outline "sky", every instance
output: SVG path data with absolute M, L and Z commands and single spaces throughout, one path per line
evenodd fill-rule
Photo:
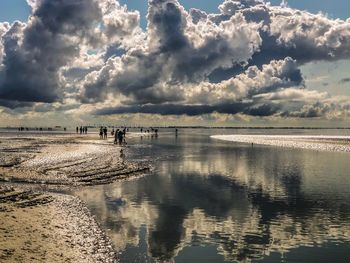
M 334 18 L 348 19 L 349 15 L 350 2 L 346 0 L 328 0 L 316 1 L 294 0 L 289 0 L 288 3 L 291 7 L 309 11 L 314 13 L 323 12 Z M 30 12 L 30 8 L 25 0 L 2 0 L 0 4 L 0 21 L 12 21 L 17 20 L 26 21 Z M 180 3 L 186 8 L 198 8 L 210 12 L 216 12 L 218 7 L 223 1 L 221 0 L 181 0 Z M 145 18 L 147 14 L 147 0 L 121 0 L 121 4 L 126 4 L 130 10 L 138 10 L 141 14 L 143 27 L 147 24 L 147 20 Z M 281 3 L 281 0 L 270 0 L 271 3 L 277 5 Z
M 213 0 L 209 1 L 187 0 L 84 0 L 1 0 L 0 5 L 0 121 L 1 125 L 59 125 L 105 123 L 129 125 L 192 125 L 227 126 L 349 126 L 350 96 L 350 38 L 349 1 L 341 0 L 308 1 L 296 0 L 285 1 L 241 0 Z

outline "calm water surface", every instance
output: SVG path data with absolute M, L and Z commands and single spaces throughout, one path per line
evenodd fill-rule
M 285 134 L 291 131 L 268 131 L 186 130 L 180 132 L 177 139 L 173 132 L 161 133 L 158 138 L 145 137 L 130 140 L 127 154 L 127 158 L 142 161 L 151 161 L 155 169 L 151 174 L 139 179 L 83 189 L 76 192 L 87 204 L 113 242 L 115 247 L 120 253 L 121 262 L 344 262 L 350 262 L 350 153 L 334 153 L 251 145 L 232 143 L 211 139 L 209 134 L 240 133 L 244 132 Z M 350 131 L 292 131 L 294 134 L 346 134 Z

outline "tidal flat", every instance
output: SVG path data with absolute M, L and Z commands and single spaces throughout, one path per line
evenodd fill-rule
M 135 262 L 216 262 L 330 262 L 336 258 L 337 263 L 349 263 L 350 235 L 350 180 L 349 173 L 350 167 L 348 147 L 348 130 L 290 130 L 180 129 L 177 134 L 174 129 L 163 129 L 157 135 L 145 133 L 130 133 L 127 147 L 122 148 L 113 144 L 112 140 L 99 140 L 96 135 L 56 134 L 3 133 L 0 137 L 1 165 L 0 219 L 3 224 L 0 228 L 0 262 Z M 228 136 L 231 141 L 220 140 L 213 136 L 222 135 Z M 269 138 L 269 144 L 259 143 L 265 138 Z M 233 141 L 231 137 L 240 138 L 246 141 Z
M 86 206 L 80 199 L 69 194 L 72 189 L 94 185 L 105 184 L 143 175 L 151 168 L 146 164 L 125 161 L 124 148 L 113 144 L 111 140 L 97 140 L 95 134 L 80 136 L 72 134 L 16 133 L 2 133 L 0 137 L 0 220 L 2 224 L 0 228 L 0 262 L 118 262 L 117 255 L 110 241 Z

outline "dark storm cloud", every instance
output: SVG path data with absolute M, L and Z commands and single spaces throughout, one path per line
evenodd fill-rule
M 317 102 L 317 103 L 310 105 L 306 105 L 300 108 L 300 110 L 294 111 L 285 112 L 281 113 L 281 116 L 288 117 L 309 118 L 315 118 L 324 116 L 328 113 L 330 112 L 339 110 L 339 106 L 333 103 L 325 103 Z
M 51 103 L 64 99 L 64 88 L 74 85 L 73 77 L 81 78 L 95 69 L 91 66 L 79 68 L 75 66 L 69 68 L 72 63 L 81 64 L 79 61 L 82 50 L 86 50 L 103 45 L 114 45 L 114 41 L 119 41 L 127 35 L 127 31 L 132 31 L 138 22 L 139 16 L 137 12 L 127 13 L 115 0 L 35 0 L 30 2 L 33 10 L 27 23 L 15 22 L 12 26 L 1 24 L 0 29 L 1 38 L 0 53 L 0 96 L 1 100 L 32 102 L 44 102 Z M 105 55 L 111 55 L 112 50 L 108 49 Z M 2 30 L 5 25 L 7 29 L 3 35 Z M 72 81 L 70 84 L 65 81 Z M 118 34 L 118 39 L 114 37 Z M 117 18 L 113 19 L 114 14 Z
M 98 110 L 92 113 L 98 115 L 126 114 L 139 113 L 151 114 L 170 115 L 179 115 L 196 116 L 205 114 L 209 114 L 214 112 L 226 114 L 233 114 L 242 113 L 254 116 L 269 116 L 277 112 L 280 107 L 278 105 L 260 104 L 255 104 L 252 102 L 238 102 L 234 103 L 217 105 L 176 105 L 174 104 L 156 105 L 130 106 L 124 107 L 107 108 Z
M 23 107 L 29 107 L 33 106 L 33 103 L 29 102 L 23 102 L 19 101 L 7 100 L 0 99 L 0 106 L 7 107 L 5 108 L 13 109 Z
M 107 108 L 98 110 L 92 113 L 98 115 L 126 114 L 131 113 L 143 113 L 150 114 L 173 115 L 185 115 L 194 116 L 213 112 L 216 108 L 215 106 L 203 105 L 181 105 L 168 104 L 164 105 L 153 105 L 131 106 L 123 107 Z
M 344 78 L 340 80 L 339 83 L 342 84 L 349 83 L 350 82 L 350 78 Z
M 15 22 L 3 38 L 5 57 L 3 61 L 4 67 L 4 79 L 0 87 L 0 96 L 2 99 L 33 102 L 53 102 L 58 100 L 62 94 L 60 87 L 60 78 L 58 72 L 61 67 L 64 66 L 79 54 L 79 45 L 88 34 L 93 22 L 98 20 L 101 15 L 97 2 L 92 0 L 77 1 L 63 0 L 43 0 L 38 2 L 27 25 Z

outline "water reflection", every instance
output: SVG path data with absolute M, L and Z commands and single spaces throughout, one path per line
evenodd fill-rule
M 183 262 L 204 262 L 209 251 L 217 251 L 210 262 L 238 261 L 245 262 L 257 259 L 262 260 L 275 252 L 283 253 L 303 247 L 323 247 L 331 241 L 350 249 L 350 179 L 346 176 L 350 166 L 348 154 L 318 152 L 234 144 L 214 141 L 205 135 L 190 135 L 174 138 L 170 135 L 151 139 L 143 138 L 141 151 L 139 146 L 134 152 L 129 153 L 137 159 L 157 157 L 156 170 L 152 175 L 137 180 L 86 189 L 77 193 L 88 205 L 101 223 L 105 227 L 117 250 L 122 252 L 121 259 L 127 262 L 178 262 L 182 258 Z M 189 260 L 185 252 L 188 248 L 194 246 L 205 247 L 193 257 Z M 336 256 L 340 261 L 349 259 L 346 253 Z

